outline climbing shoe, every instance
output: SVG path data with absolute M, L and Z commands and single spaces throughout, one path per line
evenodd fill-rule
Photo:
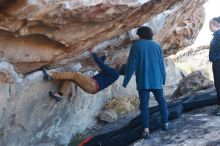
M 48 80 L 48 81 L 52 80 L 52 78 L 47 72 L 45 68 L 42 68 L 43 73 L 44 77 L 43 75 L 44 80 Z
M 213 112 L 214 115 L 219 116 L 220 116 L 220 104 Z
M 61 92 L 53 93 L 51 92 L 53 91 L 49 91 L 49 95 L 52 99 L 53 97 L 58 103 L 61 99 L 62 101 L 63 95 Z
M 172 130 L 176 128 L 173 124 L 168 123 L 164 123 L 162 126 L 162 130 L 167 131 Z
M 162 128 L 164 131 L 168 131 L 169 129 L 169 124 L 168 123 L 164 123 Z
M 142 138 L 146 140 L 150 138 L 149 132 L 145 132 L 145 130 L 142 135 Z

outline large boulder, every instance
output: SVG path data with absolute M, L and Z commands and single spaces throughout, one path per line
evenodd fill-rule
M 110 109 L 115 111 L 118 115 L 122 115 L 135 110 L 139 108 L 139 98 L 135 96 L 131 97 L 127 97 L 123 96 L 124 97 L 120 96 L 122 97 L 117 97 L 112 100 L 105 105 L 105 109 Z
M 99 114 L 99 118 L 102 122 L 103 121 L 110 123 L 113 122 L 117 120 L 117 114 L 114 110 L 108 109 L 103 111 Z
M 179 82 L 178 88 L 176 89 L 172 96 L 172 98 L 177 98 L 183 95 L 188 94 L 188 95 L 194 93 L 196 91 L 203 90 L 209 88 L 213 86 L 213 82 L 206 77 L 201 71 L 196 71 L 194 72 L 193 72 Z
M 0 141 L 0 145 L 10 146 L 19 145 L 25 146 L 32 145 L 45 145 L 49 146 L 60 145 L 64 145 L 68 143 L 73 135 L 84 130 L 88 127 L 93 126 L 96 122 L 95 115 L 96 117 L 102 107 L 102 103 L 105 103 L 107 99 L 111 97 L 111 88 L 105 90 L 105 92 L 101 92 L 95 96 L 87 94 L 73 84 L 70 89 L 71 93 L 68 97 L 59 102 L 57 102 L 53 99 L 48 96 L 48 91 L 55 91 L 60 87 L 60 82 L 47 82 L 43 81 L 41 72 L 37 72 L 24 78 L 22 82 L 14 84 L 10 84 L 2 83 L 0 86 L 0 108 L 1 106 L 0 115 L 1 121 L 0 126 L 1 132 Z
M 174 55 L 172 55 L 172 57 L 177 68 L 179 68 L 185 76 L 197 70 L 201 70 L 204 74 L 207 74 L 208 78 L 212 80 L 213 80 L 212 64 L 211 63 L 209 60 L 209 45 L 206 45 L 202 46 L 197 46 L 199 47 L 194 46 L 190 46 Z
M 115 49 L 111 55 L 120 53 L 119 59 L 113 61 L 121 62 L 122 60 L 126 60 L 127 53 L 124 53 L 124 47 L 130 43 L 131 38 L 127 32 L 136 27 L 145 23 L 153 28 L 156 34 L 155 39 L 161 43 L 165 51 L 166 56 L 176 52 L 182 48 L 193 43 L 196 36 L 201 28 L 204 17 L 204 9 L 200 6 L 207 0 L 185 0 L 181 1 L 177 0 L 146 0 L 142 1 L 138 0 L 127 0 L 117 1 L 107 0 L 91 1 L 79 0 L 49 1 L 45 0 L 41 1 L 10 1 L 2 0 L 0 7 L 0 58 L 4 58 L 9 62 L 14 65 L 16 71 L 22 73 L 26 73 L 34 70 L 46 65 L 51 66 L 67 65 L 73 62 L 76 63 L 81 60 L 84 60 L 83 53 L 90 47 L 100 46 L 98 48 L 106 49 L 110 47 Z M 124 37 L 120 36 L 125 33 Z
M 175 64 L 173 58 L 169 57 L 165 59 L 166 69 L 166 82 L 164 86 L 163 87 L 165 96 L 168 97 L 172 96 L 173 92 L 177 89 L 179 81 L 184 78 L 184 74 L 183 74 L 182 70 L 179 69 Z
M 66 145 L 75 134 L 83 131 L 88 127 L 95 125 L 96 121 L 96 117 L 107 101 L 113 97 L 126 95 L 132 97 L 138 94 L 136 93 L 134 78 L 127 89 L 122 88 L 122 78 L 110 87 L 99 93 L 92 96 L 84 92 L 72 83 L 69 96 L 58 103 L 48 97 L 48 91 L 51 90 L 55 91 L 60 86 L 60 82 L 46 82 L 42 80 L 42 73 L 37 70 L 44 66 L 53 68 L 63 66 L 69 66 L 81 72 L 98 69 L 85 50 L 94 46 L 96 51 L 103 49 L 108 51 L 107 63 L 111 65 L 120 62 L 126 62 L 132 38 L 136 38 L 131 35 L 133 29 L 143 24 L 151 26 L 155 32 L 155 39 L 161 44 L 166 56 L 176 52 L 183 47 L 193 43 L 194 39 L 201 27 L 204 19 L 204 12 L 201 6 L 206 0 L 129 0 L 64 0 L 60 1 L 44 0 L 26 0 L 16 1 L 0 0 L 0 60 L 7 62 L 5 66 L 1 65 L 0 78 L 1 82 L 0 87 L 0 145 L 20 145 L 25 146 L 34 145 L 43 146 Z M 20 81 L 20 77 L 17 73 L 23 74 L 24 78 Z
M 170 85 L 178 83 L 180 80 L 184 78 L 184 74 L 175 64 L 173 59 L 172 58 L 168 58 L 165 60 L 166 68 L 166 85 Z
M 124 78 L 121 78 L 111 86 L 101 92 L 94 95 L 88 94 L 74 84 L 70 85 L 68 96 L 59 102 L 56 101 L 48 96 L 48 91 L 56 91 L 60 87 L 62 83 L 57 81 L 44 81 L 42 72 L 38 71 L 29 75 L 25 76 L 22 82 L 12 83 L 1 83 L 0 86 L 0 130 L 0 145 L 9 146 L 19 145 L 26 146 L 32 145 L 35 146 L 45 146 L 64 145 L 70 142 L 71 139 L 75 134 L 83 132 L 87 128 L 94 126 L 97 122 L 96 118 L 99 114 L 106 102 L 110 100 L 114 96 L 120 96 L 128 90 L 131 91 L 126 95 L 133 96 L 136 94 L 136 89 L 130 86 L 127 88 L 117 88 L 123 85 L 121 83 Z M 94 74 L 91 70 L 90 72 L 86 72 L 86 74 Z M 134 77 L 130 83 L 135 84 Z M 78 68 L 78 64 L 72 68 Z M 113 119 L 115 119 L 114 115 Z

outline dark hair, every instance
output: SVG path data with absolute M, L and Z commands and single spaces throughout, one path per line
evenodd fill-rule
M 219 17 L 215 17 L 213 18 L 216 22 L 220 23 L 220 15 Z
M 152 29 L 146 26 L 145 26 L 138 28 L 137 33 L 137 34 L 141 39 L 152 40 L 153 38 L 153 33 Z

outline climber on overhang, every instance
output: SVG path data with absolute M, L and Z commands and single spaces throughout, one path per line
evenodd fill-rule
M 104 63 L 106 56 L 103 56 L 99 58 L 93 51 L 93 49 L 89 49 L 88 51 L 93 57 L 95 61 L 101 70 L 99 73 L 92 77 L 83 75 L 83 74 L 76 72 L 51 72 L 47 73 L 47 72 L 43 67 L 44 79 L 49 80 L 53 80 L 51 79 L 58 80 L 62 80 L 64 81 L 62 86 L 58 92 L 53 93 L 49 90 L 49 96 L 53 98 L 57 101 L 59 101 L 66 95 L 68 87 L 69 86 L 71 82 L 73 82 L 78 86 L 84 90 L 86 92 L 90 94 L 95 94 L 100 91 L 106 88 L 115 82 L 119 77 L 119 75 L 124 75 L 125 65 L 116 64 L 114 68 L 109 66 L 105 64 Z

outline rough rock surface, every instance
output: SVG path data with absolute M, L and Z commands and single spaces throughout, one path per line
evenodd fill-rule
M 209 45 L 205 45 L 205 46 L 194 47 L 192 46 L 188 47 L 185 49 L 181 51 L 180 51 L 175 55 L 170 56 L 171 59 L 172 57 L 177 68 L 180 68 L 185 77 L 186 76 L 191 73 L 197 70 L 201 70 L 204 74 L 206 74 L 209 79 L 212 80 L 213 80 L 212 64 L 210 63 L 209 58 Z
M 178 10 L 173 13 L 169 17 L 164 27 L 168 29 L 164 29 L 159 33 L 157 34 L 156 39 L 157 40 L 162 43 L 164 50 L 165 55 L 169 55 L 177 53 L 180 50 L 186 47 L 192 45 L 195 40 L 204 22 L 204 15 L 205 11 L 203 7 L 198 7 L 195 9 L 195 5 L 200 5 L 205 2 L 203 1 L 182 1 L 182 2 L 181 6 L 180 4 Z M 169 29 L 169 31 L 166 30 Z
M 191 94 L 196 91 L 207 89 L 213 86 L 213 82 L 211 81 L 205 76 L 203 74 L 201 71 L 197 71 L 193 72 L 186 77 L 184 79 L 180 80 L 178 87 L 175 91 L 172 96 L 172 98 L 177 98 L 183 95 L 188 94 L 188 95 Z
M 121 79 L 110 87 L 95 95 L 87 94 L 73 84 L 70 88 L 69 96 L 61 101 L 57 102 L 49 97 L 48 96 L 48 90 L 56 91 L 62 83 L 55 81 L 52 82 L 48 81 L 43 81 L 43 77 L 42 72 L 36 72 L 33 74 L 26 76 L 22 82 L 13 84 L 5 83 L 0 83 L 0 120 L 1 118 L 0 127 L 0 145 L 8 146 L 23 145 L 21 146 L 37 145 L 51 146 L 65 144 L 69 143 L 72 137 L 77 133 L 83 132 L 88 127 L 94 126 L 96 123 L 96 118 L 105 102 L 115 96 L 121 96 L 117 93 L 125 93 L 131 96 L 136 93 L 136 89 L 131 87 L 135 83 L 133 78 L 130 84 L 131 86 L 125 89 L 118 91 L 118 87 L 121 86 Z
M 110 100 L 112 97 L 123 96 L 132 97 L 137 95 L 135 80 L 134 76 L 126 89 L 122 87 L 123 77 L 120 77 L 118 81 L 108 88 L 96 95 L 91 95 L 87 94 L 73 84 L 70 89 L 69 97 L 58 103 L 48 97 L 48 90 L 56 91 L 62 83 L 58 82 L 47 82 L 42 80 L 42 72 L 36 72 L 25 77 L 21 82 L 12 84 L 8 83 L 1 83 L 0 88 L 0 118 L 2 119 L 0 125 L 1 132 L 0 145 L 7 145 L 11 146 L 16 145 L 46 145 L 65 144 L 69 142 L 72 137 L 77 133 L 83 132 L 86 128 L 94 126 L 96 122 L 96 118 L 106 102 Z M 152 97 L 150 103 L 151 106 L 156 104 Z M 79 67 L 75 66 L 73 67 L 77 68 Z M 139 107 L 136 104 L 135 107 Z
M 158 30 L 158 25 L 162 30 L 157 32 L 156 38 L 164 47 L 166 56 L 192 43 L 201 28 L 204 17 L 203 9 L 201 6 L 206 0 L 196 1 L 198 0 L 186 0 L 182 1 L 174 0 L 154 0 L 114 1 L 110 0 L 106 1 L 103 0 L 95 1 L 76 0 L 72 1 L 68 0 L 62 1 L 25 1 L 7 1 L 2 0 L 0 15 L 0 57 L 5 59 L 15 66 L 16 71 L 24 73 L 37 69 L 44 65 L 56 66 L 66 64 L 73 61 L 77 61 L 84 58 L 80 54 L 90 47 L 94 47 L 107 40 L 110 40 L 136 27 L 152 20 L 150 24 Z M 118 47 L 122 52 L 124 46 L 130 42 L 129 36 L 118 39 Z M 126 54 L 125 54 L 119 57 L 126 59 Z M 103 47 L 112 46 L 112 44 Z M 154 17 L 158 19 L 153 20 Z M 161 20 L 157 18 L 162 18 Z
M 113 110 L 110 109 L 102 111 L 99 115 L 99 119 L 102 121 L 108 122 L 109 123 L 113 122 L 117 120 L 117 113 Z
M 17 74 L 14 70 L 12 65 L 9 63 L 4 61 L 0 61 L 0 82 L 11 83 L 15 83 L 20 82 L 22 81 L 22 77 Z
M 126 90 L 121 87 L 121 79 L 111 87 L 93 96 L 89 95 L 85 93 L 74 85 L 71 86 L 71 95 L 58 103 L 48 97 L 48 91 L 57 89 L 60 84 L 59 82 L 46 82 L 42 81 L 42 73 L 35 70 L 43 66 L 53 67 L 57 67 L 69 65 L 72 70 L 85 71 L 94 68 L 94 64 L 88 56 L 88 54 L 85 50 L 93 46 L 98 51 L 104 49 L 108 51 L 107 63 L 112 64 L 116 62 L 125 62 L 129 51 L 131 39 L 136 37 L 132 34 L 132 29 L 145 23 L 153 28 L 156 34 L 155 39 L 160 42 L 165 51 L 166 56 L 192 43 L 200 28 L 204 18 L 204 12 L 201 6 L 206 0 L 129 0 L 44 0 L 0 0 L 0 59 L 8 63 L 6 68 L 4 68 L 5 63 L 1 64 L 0 78 L 1 82 L 0 87 L 0 145 L 20 145 L 24 146 L 29 145 L 47 146 L 67 144 L 73 135 L 95 124 L 95 118 L 104 104 L 109 98 L 121 95 L 132 96 L 137 93 L 133 81 Z M 20 83 L 20 77 L 17 73 L 25 74 L 23 79 Z
M 220 133 L 220 125 L 219 127 L 220 118 L 211 114 L 212 110 L 214 110 L 215 106 L 211 106 L 213 107 L 207 107 L 190 111 L 192 112 L 182 114 L 181 117 L 175 120 L 171 121 L 171 123 L 174 129 L 171 130 L 167 132 L 161 131 L 163 130 L 158 130 L 152 133 L 151 135 L 151 139 L 145 141 L 141 140 L 130 146 L 153 146 L 151 145 L 157 146 L 161 145 L 166 146 L 216 146 L 220 145 L 220 137 L 218 136 Z
M 182 70 L 178 68 L 175 64 L 173 59 L 168 57 L 168 58 L 165 59 L 166 69 L 166 82 L 164 86 L 163 85 L 164 92 L 167 97 L 171 97 L 173 93 L 177 88 L 180 80 L 183 79 L 184 76 Z
M 106 104 L 104 108 L 106 109 L 110 109 L 113 110 L 119 115 L 127 114 L 127 113 L 135 110 L 139 108 L 139 98 L 135 96 L 131 97 L 127 97 L 125 96 L 123 97 L 117 97 L 112 100 Z
M 173 59 L 169 58 L 168 57 L 165 61 L 166 67 L 166 76 L 167 74 L 166 79 L 166 85 L 173 84 L 174 84 L 178 83 L 178 81 L 184 78 L 184 75 L 180 69 L 176 67 L 176 66 Z

